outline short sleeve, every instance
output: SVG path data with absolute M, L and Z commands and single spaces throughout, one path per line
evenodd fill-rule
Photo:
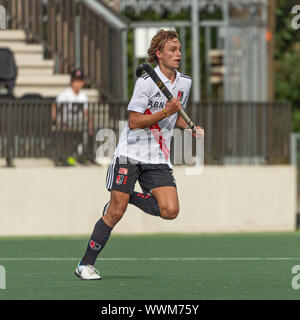
M 128 106 L 128 111 L 133 111 L 137 112 L 144 113 L 147 108 L 149 98 L 150 94 L 149 85 L 149 81 L 145 80 L 142 78 L 138 78 L 135 84 L 134 91 L 131 99 Z
M 65 92 L 63 92 L 59 94 L 56 98 L 56 102 L 59 103 L 65 102 Z
M 88 98 L 85 92 L 81 92 L 81 99 L 83 103 L 87 103 L 88 102 Z

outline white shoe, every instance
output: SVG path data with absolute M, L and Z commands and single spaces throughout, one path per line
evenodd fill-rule
M 93 267 L 95 266 L 91 265 L 79 265 L 76 269 L 74 273 L 75 275 L 84 280 L 101 280 L 101 277 L 98 270 Z

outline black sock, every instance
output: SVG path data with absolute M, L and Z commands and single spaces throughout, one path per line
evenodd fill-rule
M 129 203 L 134 205 L 145 212 L 151 215 L 157 216 L 161 216 L 157 201 L 153 196 L 149 194 L 147 195 L 142 193 L 134 192 L 130 197 Z
M 95 262 L 99 254 L 102 250 L 107 242 L 110 236 L 112 229 L 112 228 L 106 225 L 102 218 L 95 224 L 95 226 L 90 239 L 84 256 L 81 261 L 80 265 L 94 265 Z

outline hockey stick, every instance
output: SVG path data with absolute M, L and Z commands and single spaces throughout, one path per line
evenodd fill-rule
M 136 70 L 136 76 L 139 78 L 142 74 L 144 70 L 151 78 L 162 92 L 168 100 L 170 100 L 174 97 L 157 74 L 151 67 L 151 66 L 145 63 L 146 64 L 141 64 Z M 192 130 L 195 134 L 196 132 L 196 127 L 195 125 L 187 115 L 183 109 L 180 109 L 179 112 L 188 125 Z

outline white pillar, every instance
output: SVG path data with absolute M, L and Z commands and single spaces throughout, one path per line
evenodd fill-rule
M 2 6 L 0 6 L 0 30 L 5 30 L 6 28 L 6 15 L 5 8 Z
M 191 10 L 192 26 L 192 63 L 193 97 L 193 102 L 199 102 L 201 98 L 200 89 L 200 50 L 199 46 L 200 42 L 199 37 L 199 15 L 198 0 L 193 0 Z

